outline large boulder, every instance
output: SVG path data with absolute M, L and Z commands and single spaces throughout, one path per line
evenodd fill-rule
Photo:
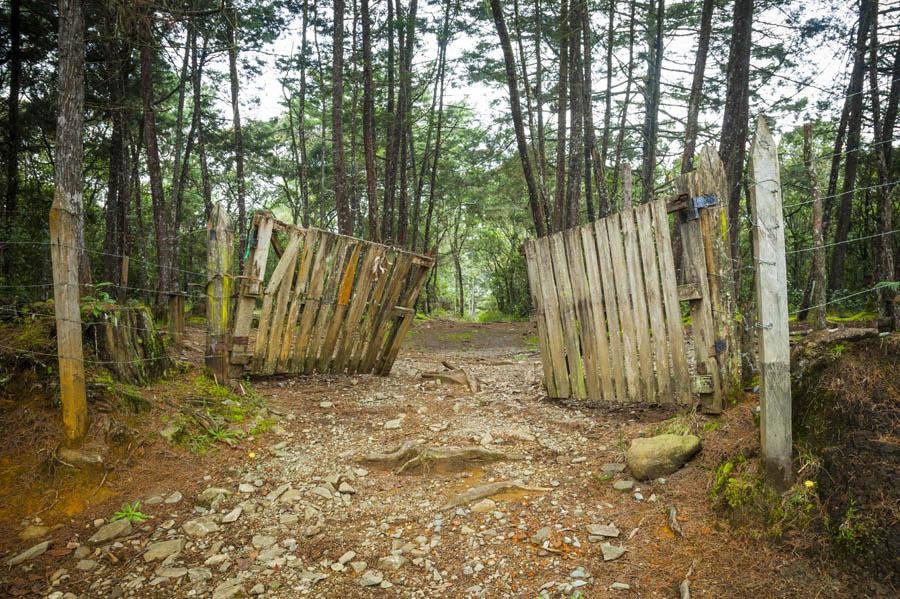
M 662 434 L 654 437 L 634 439 L 626 455 L 626 462 L 632 474 L 636 479 L 643 480 L 653 479 L 671 474 L 680 468 L 700 450 L 700 438 L 693 435 Z

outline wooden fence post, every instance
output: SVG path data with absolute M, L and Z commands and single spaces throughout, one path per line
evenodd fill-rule
M 51 253 L 54 287 L 54 300 L 62 414 L 66 437 L 68 443 L 77 443 L 87 433 L 87 411 L 80 308 L 79 276 L 78 271 L 79 257 L 76 244 L 75 227 L 76 217 L 73 209 L 64 198 L 64 194 L 58 188 L 50 212 L 49 222 L 51 243 Z
M 763 116 L 759 116 L 751 148 L 750 169 L 752 178 L 751 193 L 751 207 L 755 253 L 757 260 L 755 279 L 758 309 L 760 382 L 761 394 L 761 445 L 767 480 L 774 486 L 782 490 L 790 486 L 793 480 L 792 463 L 791 395 L 786 262 L 784 240 L 784 223 L 777 147 Z
M 233 289 L 232 269 L 233 257 L 233 234 L 229 217 L 221 204 L 215 204 L 207 226 L 208 232 L 208 244 L 207 267 L 208 276 L 207 289 L 207 340 L 205 356 L 205 366 L 221 384 L 229 379 L 230 359 L 229 350 L 230 346 L 229 331 L 231 308 L 231 297 Z
M 177 344 L 182 344 L 185 333 L 185 315 L 184 311 L 185 303 L 185 294 L 180 292 L 174 292 L 169 294 L 168 299 L 168 333 L 172 340 Z

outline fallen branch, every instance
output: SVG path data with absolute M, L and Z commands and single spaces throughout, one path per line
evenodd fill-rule
M 679 591 L 680 599 L 690 599 L 690 578 L 693 574 L 694 568 L 697 560 L 693 560 L 691 565 L 685 577 L 682 581 L 679 586 Z
M 462 493 L 444 505 L 442 509 L 447 509 L 462 506 L 478 500 L 502 493 L 512 491 L 523 491 L 543 493 L 553 490 L 549 488 L 527 486 L 520 480 L 512 480 L 510 481 L 501 481 L 487 484 L 472 488 Z
M 443 382 L 466 385 L 472 393 L 476 393 L 480 390 L 479 381 L 466 370 L 457 367 L 443 360 L 442 364 L 448 371 L 443 371 L 427 372 L 420 374 L 423 379 L 437 379 Z

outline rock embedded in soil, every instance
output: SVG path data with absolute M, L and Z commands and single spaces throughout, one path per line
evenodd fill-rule
M 359 584 L 364 587 L 375 586 L 380 585 L 383 580 L 383 575 L 380 571 L 370 570 L 364 573 L 359 579 Z
M 267 535 L 254 535 L 251 541 L 252 545 L 257 549 L 261 549 L 266 548 L 274 544 L 277 540 L 275 537 Z
M 631 490 L 634 486 L 634 481 L 629 479 L 623 480 L 618 480 L 613 483 L 613 488 L 618 491 L 627 491 Z
M 397 571 L 406 563 L 407 559 L 400 555 L 390 555 L 379 559 L 378 563 L 378 567 L 385 570 Z
M 148 547 L 143 556 L 144 562 L 149 562 L 157 560 L 163 560 L 173 555 L 182 551 L 185 543 L 184 539 L 171 539 L 154 543 Z
M 202 506 L 209 507 L 219 496 L 226 497 L 230 496 L 232 493 L 228 489 L 217 487 L 209 487 L 199 494 L 196 499 L 196 503 Z
M 165 501 L 166 504 L 174 504 L 180 502 L 184 496 L 179 491 L 175 491 L 166 498 Z
M 232 510 L 222 518 L 222 523 L 232 523 L 238 520 L 242 513 L 243 508 L 239 506 Z
M 400 429 L 402 424 L 402 418 L 390 420 L 384 423 L 384 429 L 389 430 L 393 430 Z
M 649 480 L 670 474 L 678 470 L 700 450 L 700 438 L 694 435 L 663 434 L 654 437 L 634 439 L 626 454 L 626 461 L 633 476 L 640 480 Z
M 6 566 L 14 566 L 35 558 L 43 554 L 49 547 L 52 541 L 45 541 L 38 544 L 19 554 L 12 557 L 6 561 Z
M 496 502 L 490 499 L 485 498 L 473 504 L 470 508 L 472 512 L 479 513 L 485 513 L 494 511 L 496 507 Z
M 615 546 L 608 543 L 601 543 L 601 551 L 605 562 L 606 561 L 611 561 L 619 558 L 625 553 L 626 549 L 623 547 Z
M 587 531 L 589 535 L 599 537 L 609 537 L 614 538 L 619 536 L 620 532 L 614 525 L 610 524 L 610 525 L 587 525 Z
M 605 463 L 601 465 L 601 469 L 604 474 L 610 475 L 622 472 L 625 468 L 627 464 L 621 463 Z
M 202 538 L 211 533 L 219 531 L 219 526 L 210 518 L 199 518 L 185 522 L 182 527 L 185 533 L 189 536 L 196 538 Z
M 88 544 L 97 545 L 107 543 L 115 539 L 132 534 L 132 524 L 126 517 L 101 526 L 88 540 Z

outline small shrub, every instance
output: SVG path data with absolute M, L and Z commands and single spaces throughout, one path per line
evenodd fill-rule
M 119 511 L 115 512 L 112 518 L 112 521 L 126 519 L 130 522 L 135 522 L 139 523 L 148 520 L 149 516 L 141 512 L 140 509 L 141 504 L 139 500 L 132 503 L 124 503 Z

